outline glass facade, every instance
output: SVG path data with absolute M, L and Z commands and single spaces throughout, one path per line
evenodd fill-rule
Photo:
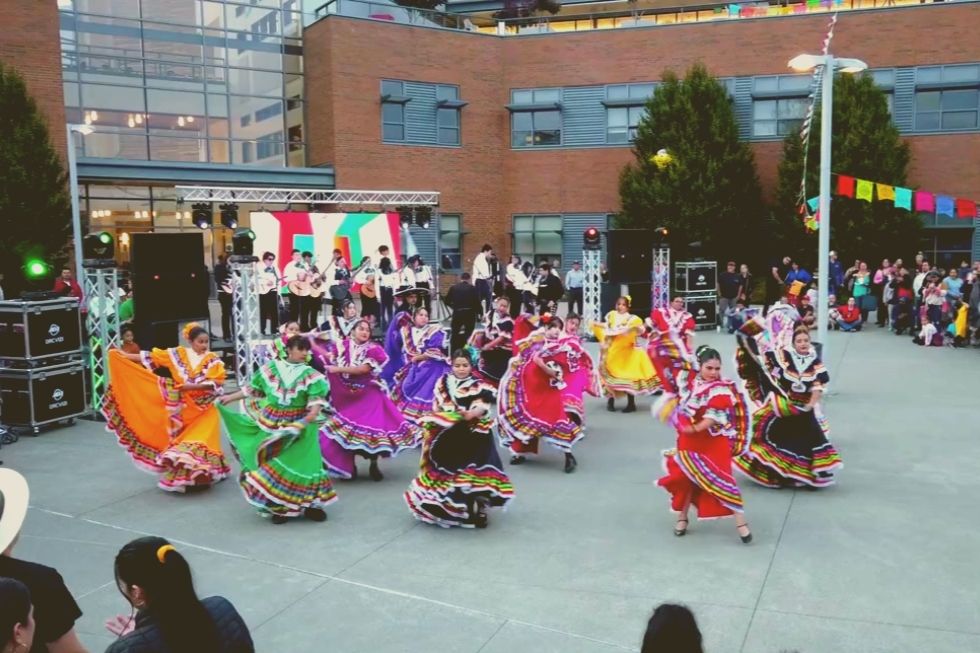
M 305 166 L 304 108 L 300 0 L 74 0 L 63 5 L 60 17 L 62 63 L 67 121 L 92 124 L 97 130 L 84 139 L 80 156 L 140 160 L 295 166 Z

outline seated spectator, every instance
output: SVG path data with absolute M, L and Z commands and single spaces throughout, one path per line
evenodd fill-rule
M 703 653 L 702 642 L 702 637 L 693 614 L 686 606 L 664 603 L 657 607 L 650 619 L 642 642 L 641 653 Z
M 943 346 L 943 338 L 942 334 L 938 332 L 936 325 L 930 320 L 928 316 L 921 317 L 921 324 L 919 333 L 913 337 L 913 342 L 918 345 L 925 346 Z
M 851 296 L 848 300 L 846 305 L 839 308 L 838 311 L 839 317 L 837 321 L 837 325 L 840 330 L 847 332 L 861 331 L 863 323 L 862 312 L 858 307 L 855 298 Z
M 816 318 L 815 311 L 808 294 L 802 294 L 799 298 L 798 310 L 802 324 L 811 330 L 816 328 Z
M 117 585 L 136 611 L 135 617 L 119 616 L 106 622 L 106 627 L 120 638 L 107 649 L 106 653 L 253 653 L 254 647 L 246 624 L 230 602 L 217 596 L 199 600 L 194 589 L 190 568 L 185 558 L 165 538 L 145 537 L 131 541 L 120 550 L 115 559 L 115 573 Z
M 840 317 L 839 308 L 836 295 L 830 294 L 828 297 L 828 328 L 832 328 L 834 330 L 838 330 L 839 328 L 837 321 Z
M 121 342 L 120 349 L 124 352 L 132 354 L 137 354 L 141 353 L 141 349 L 135 341 L 135 336 L 133 328 L 128 325 L 123 325 L 120 330 Z
M 727 324 L 727 330 L 729 334 L 734 334 L 744 324 L 747 319 L 746 312 L 746 306 L 744 302 L 739 299 L 733 307 L 729 307 L 725 313 L 725 317 Z
M 29 591 L 25 585 L 17 580 L 6 578 L 0 578 L 0 651 L 7 652 L 31 651 L 32 647 L 35 629 L 34 612 Z
M 87 653 L 74 631 L 75 622 L 82 614 L 59 573 L 53 568 L 11 557 L 18 538 L 28 508 L 29 492 L 27 483 L 23 476 L 14 470 L 0 468 L 0 549 L 0 576 L 17 580 L 28 588 L 34 610 L 34 646 L 31 650 L 37 653 Z
M 945 301 L 945 292 L 939 285 L 937 279 L 931 277 L 927 277 L 922 293 L 925 310 L 925 316 L 938 328 L 942 319 L 942 308 Z

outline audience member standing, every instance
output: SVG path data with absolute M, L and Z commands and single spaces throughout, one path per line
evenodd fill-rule
M 478 291 L 470 282 L 472 276 L 468 273 L 463 273 L 460 277 L 460 281 L 449 289 L 444 301 L 445 305 L 452 309 L 451 326 L 451 342 L 450 351 L 455 351 L 464 347 L 473 333 L 478 315 L 481 314 L 481 299 Z
M 579 261 L 574 261 L 570 270 L 566 273 L 565 282 L 565 287 L 568 293 L 568 314 L 582 315 L 584 313 L 583 302 L 583 298 L 585 274 Z
M 551 264 L 545 261 L 540 264 L 539 268 L 537 301 L 539 314 L 543 314 L 547 312 L 556 313 L 558 303 L 561 299 L 564 292 L 561 281 L 552 271 Z
M 889 259 L 883 259 L 881 266 L 876 271 L 873 278 L 873 291 L 875 296 L 876 310 L 876 323 L 878 327 L 884 327 L 887 321 L 886 317 L 887 313 L 886 299 L 885 292 L 890 280 L 893 270 Z
M 719 277 L 718 282 L 719 302 L 717 314 L 717 320 L 720 327 L 726 327 L 726 315 L 729 309 L 733 309 L 741 294 L 743 280 L 741 275 L 736 272 L 736 264 L 733 260 L 726 263 L 726 269 Z
M 739 271 L 740 281 L 739 300 L 747 307 L 750 305 L 754 288 L 754 280 L 748 265 L 744 263 L 740 265 Z
M 492 246 L 488 244 L 484 244 L 481 249 L 481 252 L 474 258 L 472 268 L 472 278 L 482 306 L 481 311 L 486 313 L 492 310 L 492 295 L 491 290 L 492 278 L 492 274 L 489 260 L 493 254 Z
M 790 256 L 785 256 L 780 259 L 774 259 L 770 266 L 769 273 L 766 277 L 766 292 L 765 303 L 763 309 L 763 315 L 767 315 L 769 307 L 785 295 L 785 282 L 792 260 Z
M 75 622 L 81 617 L 82 613 L 58 572 L 52 568 L 12 557 L 12 553 L 25 518 L 29 500 L 29 491 L 27 483 L 23 476 L 14 470 L 0 468 L 0 553 L 0 576 L 17 580 L 28 588 L 34 609 L 35 632 L 32 653 L 86 653 L 86 649 L 79 640 L 74 629 Z M 3 633 L 0 638 L 8 635 Z
M 118 553 L 115 560 L 116 584 L 136 611 L 135 617 L 119 615 L 106 624 L 109 631 L 121 637 L 107 648 L 106 653 L 253 653 L 254 648 L 247 625 L 232 604 L 224 597 L 214 596 L 199 600 L 195 591 L 188 562 L 167 540 L 157 537 L 143 537 L 126 544 Z
M 829 293 L 838 296 L 840 295 L 844 285 L 844 268 L 835 251 L 829 252 L 829 276 L 832 284 L 829 288 Z

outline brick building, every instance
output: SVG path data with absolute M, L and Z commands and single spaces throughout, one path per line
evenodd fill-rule
M 910 184 L 933 192 L 980 200 L 980 52 L 975 33 L 980 16 L 980 1 L 925 3 L 909 0 L 810 0 L 806 2 L 696 5 L 687 0 L 588 3 L 568 0 L 556 16 L 536 17 L 511 0 L 454 0 L 447 12 L 422 12 L 381 1 L 221 0 L 13 0 L 0 3 L 0 60 L 20 71 L 51 124 L 55 145 L 65 151 L 64 122 L 92 124 L 95 134 L 77 138 L 83 217 L 92 227 L 122 232 L 185 230 L 189 213 L 175 205 L 173 186 L 182 183 L 312 187 L 439 190 L 442 194 L 440 230 L 415 230 L 420 250 L 432 256 L 437 231 L 455 269 L 464 268 L 484 242 L 525 256 L 570 259 L 579 253 L 583 228 L 603 225 L 618 208 L 617 177 L 630 158 L 630 133 L 664 68 L 682 72 L 699 59 L 727 86 L 744 137 L 751 144 L 765 193 L 772 193 L 784 134 L 799 127 L 809 78 L 791 74 L 785 62 L 798 52 L 819 50 L 832 6 L 839 11 L 834 53 L 866 60 L 877 83 L 888 93 L 893 119 L 914 153 Z M 980 229 L 969 221 L 922 215 L 929 229 L 920 247 L 941 261 L 980 256 Z M 224 248 L 221 232 L 206 242 L 209 257 Z
M 750 141 L 766 194 L 773 192 L 784 133 L 799 128 L 809 77 L 792 74 L 785 62 L 802 51 L 818 50 L 828 25 L 828 13 L 643 25 L 627 28 L 603 24 L 593 15 L 573 32 L 559 26 L 584 22 L 572 6 L 545 23 L 503 22 L 494 28 L 485 20 L 494 3 L 452 3 L 451 8 L 476 10 L 462 30 L 435 26 L 436 15 L 412 16 L 380 12 L 358 17 L 356 1 L 344 0 L 337 14 L 322 18 L 305 29 L 309 162 L 334 164 L 341 187 L 421 187 L 442 191 L 442 210 L 463 233 L 464 259 L 470 259 L 486 241 L 501 251 L 566 260 L 581 250 L 581 230 L 588 224 L 603 225 L 618 206 L 618 174 L 630 159 L 629 135 L 664 68 L 680 73 L 699 60 L 730 89 L 743 139 Z M 980 53 L 975 34 L 980 4 L 966 2 L 901 6 L 841 12 L 833 44 L 836 54 L 866 60 L 876 81 L 889 95 L 893 118 L 914 152 L 910 183 L 933 192 L 980 199 Z M 980 237 L 971 221 L 922 216 L 930 229 L 921 247 L 942 261 L 980 256 Z M 449 233 L 443 244 L 453 249 L 456 236 Z M 652 8 L 654 18 L 667 11 Z

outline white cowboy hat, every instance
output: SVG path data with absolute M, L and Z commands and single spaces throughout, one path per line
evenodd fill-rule
M 20 531 L 27 513 L 29 498 L 29 489 L 26 479 L 19 473 L 11 469 L 0 468 L 0 554 L 7 549 L 15 539 Z

